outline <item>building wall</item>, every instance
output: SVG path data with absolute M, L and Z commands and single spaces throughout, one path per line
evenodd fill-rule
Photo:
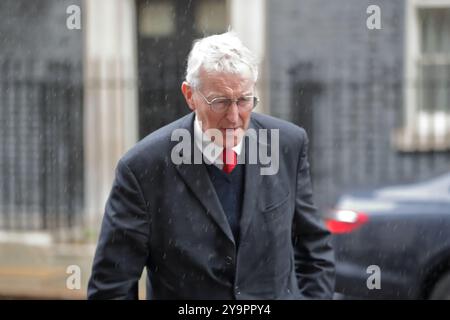
M 38 66 L 37 74 L 41 76 L 45 74 L 46 70 L 39 61 L 68 61 L 81 63 L 83 54 L 83 47 L 82 30 L 69 30 L 66 26 L 66 20 L 68 16 L 66 12 L 67 7 L 71 5 L 77 5 L 81 7 L 81 0 L 63 0 L 59 1 L 49 0 L 30 1 L 14 0 L 5 0 L 0 2 L 0 58 L 7 58 L 34 60 Z M 81 72 L 78 79 L 81 80 Z
M 380 0 L 376 1 L 356 0 L 329 1 L 325 0 L 285 0 L 281 6 L 277 1 L 267 0 L 267 47 L 269 59 L 270 87 L 270 111 L 273 115 L 293 121 L 305 127 L 311 139 L 310 159 L 316 202 L 320 207 L 330 207 L 341 192 L 420 180 L 449 170 L 450 152 L 404 153 L 398 152 L 391 142 L 391 135 L 394 129 L 401 126 L 403 115 L 405 4 L 404 0 Z M 367 7 L 376 3 L 381 9 L 382 30 L 370 30 L 366 27 Z

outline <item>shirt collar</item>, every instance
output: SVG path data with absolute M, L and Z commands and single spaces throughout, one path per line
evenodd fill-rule
M 204 157 L 211 163 L 216 164 L 217 160 L 222 153 L 224 147 L 214 144 L 203 131 L 200 125 L 197 115 L 195 115 L 194 124 L 194 137 L 195 143 L 198 149 L 202 151 Z M 238 156 L 241 154 L 243 145 L 243 139 L 231 149 L 235 151 Z M 208 145 L 212 144 L 213 152 L 203 152 Z

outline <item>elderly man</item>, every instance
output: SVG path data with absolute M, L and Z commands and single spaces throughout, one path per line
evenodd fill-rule
M 276 299 L 331 298 L 334 290 L 334 262 L 329 233 L 325 228 L 314 207 L 307 155 L 308 140 L 305 131 L 294 124 L 268 116 L 252 112 L 258 101 L 255 95 L 255 85 L 257 78 L 257 65 L 252 54 L 232 32 L 200 39 L 195 42 L 188 58 L 186 79 L 180 88 L 192 113 L 150 134 L 124 155 L 118 164 L 114 183 L 106 207 L 87 295 L 92 299 L 137 299 L 137 284 L 144 267 L 148 268 L 147 298 L 160 299 Z M 256 146 L 271 146 L 271 153 L 277 153 L 278 163 L 276 173 L 262 174 L 263 162 L 249 161 L 255 149 L 248 146 L 256 140 Z M 176 149 L 180 142 L 173 135 L 179 129 L 190 134 L 188 148 Z M 261 129 L 276 130 L 279 134 L 260 142 Z M 193 160 L 195 153 L 201 154 L 200 162 Z M 183 158 L 181 163 L 174 161 L 174 154 Z

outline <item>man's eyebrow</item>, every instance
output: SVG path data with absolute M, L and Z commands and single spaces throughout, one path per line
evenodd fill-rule
M 214 92 L 212 92 L 206 96 L 208 99 L 223 98 L 228 98 L 227 96 L 222 93 Z M 252 91 L 248 91 L 246 92 L 241 94 L 239 97 L 251 96 L 254 95 Z
M 214 92 L 210 92 L 212 93 L 209 93 L 207 97 L 210 98 L 215 98 L 224 97 L 226 96 L 222 93 Z

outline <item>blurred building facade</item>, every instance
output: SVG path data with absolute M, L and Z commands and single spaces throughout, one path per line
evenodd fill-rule
M 80 4 L 80 1 L 56 1 L 46 0 L 30 2 L 6 0 L 0 2 L 0 175 L 0 222 L 1 240 L 15 239 L 17 237 L 4 235 L 4 231 L 36 231 L 56 229 L 60 226 L 70 228 L 80 223 L 82 217 L 79 213 L 84 209 L 83 181 L 84 161 L 82 103 L 83 95 L 82 70 L 83 47 L 81 33 L 66 29 L 66 8 L 71 4 Z
M 6 0 L 0 4 L 0 31 L 4 45 L 0 52 L 2 75 L 0 90 L 2 110 L 7 110 L 6 114 L 2 114 L 1 165 L 0 231 L 5 239 L 17 239 L 16 230 L 26 235 L 34 231 L 41 231 L 59 240 L 81 240 L 91 234 L 95 236 L 98 230 L 118 159 L 136 142 L 152 131 L 189 112 L 179 90 L 184 77 L 186 58 L 194 39 L 211 34 L 225 32 L 230 25 L 264 62 L 264 33 L 255 31 L 264 29 L 264 7 L 260 1 L 214 0 L 175 1 L 167 0 L 107 0 L 63 1 L 45 0 L 34 2 Z M 74 12 L 68 8 L 75 5 L 81 9 L 81 29 L 69 29 L 65 23 Z M 36 66 L 40 77 L 35 77 L 30 65 Z
M 267 55 L 270 62 L 270 113 L 292 121 L 305 127 L 310 137 L 310 155 L 316 203 L 323 209 L 329 208 L 340 194 L 347 191 L 361 190 L 384 185 L 422 180 L 450 170 L 450 0 L 380 0 L 376 1 L 346 0 L 335 1 L 319 0 L 287 0 L 281 5 L 275 1 L 267 1 Z M 371 5 L 376 5 L 380 8 L 381 29 L 369 29 L 366 24 L 368 17 L 367 8 Z
M 381 10 L 381 30 L 371 30 L 366 27 L 367 9 L 373 1 L 349 0 L 286 0 L 282 2 L 267 0 L 194 0 L 190 1 L 160 0 L 65 0 L 61 1 L 43 0 L 36 2 L 6 0 L 0 3 L 0 49 L 1 165 L 0 231 L 32 230 L 56 232 L 61 237 L 83 238 L 90 229 L 97 232 L 112 181 L 117 159 L 138 140 L 154 130 L 188 112 L 180 92 L 187 54 L 194 39 L 210 34 L 226 31 L 230 25 L 263 62 L 258 90 L 263 102 L 257 111 L 283 118 L 305 127 L 310 137 L 310 158 L 316 202 L 321 209 L 331 206 L 342 191 L 423 179 L 449 170 L 450 158 L 449 32 L 450 0 L 376 0 Z M 66 27 L 67 9 L 71 4 L 81 7 L 82 29 L 70 30 Z

